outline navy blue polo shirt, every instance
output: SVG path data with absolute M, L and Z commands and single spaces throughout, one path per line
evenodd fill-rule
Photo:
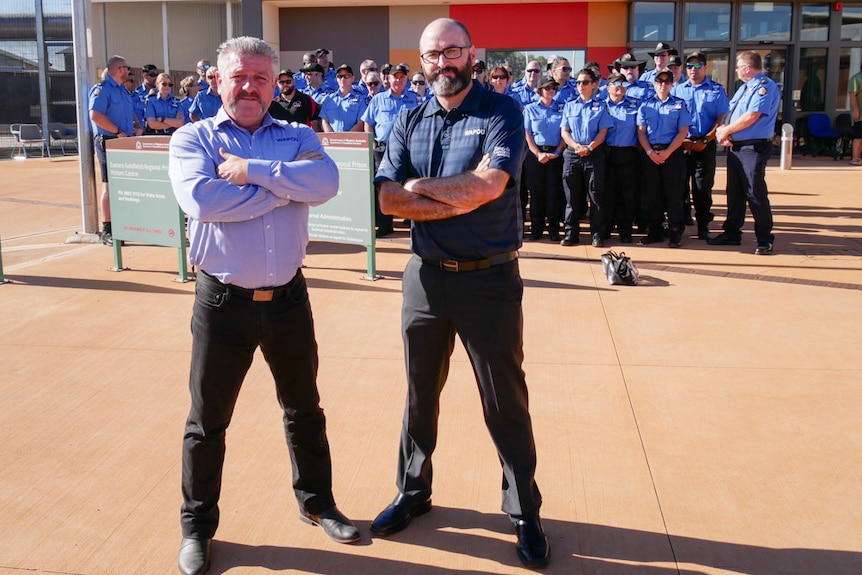
M 485 154 L 491 154 L 491 168 L 502 169 L 510 175 L 510 181 L 501 196 L 469 213 L 441 220 L 412 222 L 412 251 L 423 258 L 436 259 L 475 260 L 518 249 L 521 244 L 522 231 L 519 189 L 514 183 L 520 172 L 526 149 L 523 117 L 515 102 L 509 97 L 483 89 L 475 82 L 460 106 L 448 112 L 440 106 L 436 98 L 398 116 L 390 135 L 387 149 L 374 182 L 389 181 L 402 182 L 419 177 L 448 177 L 474 169 Z

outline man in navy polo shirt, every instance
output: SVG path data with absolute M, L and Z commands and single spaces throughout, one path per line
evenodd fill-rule
M 536 457 L 523 364 L 522 282 L 516 257 L 522 236 L 517 179 L 525 155 L 525 133 L 521 114 L 512 98 L 484 89 L 471 80 L 475 51 L 468 31 L 459 21 L 443 18 L 429 24 L 419 39 L 422 66 L 436 97 L 398 116 L 376 178 L 383 212 L 411 219 L 413 256 L 404 271 L 402 321 L 408 384 L 408 396 L 402 430 L 397 482 L 399 494 L 369 527 L 374 535 L 385 536 L 404 529 L 414 517 L 431 511 L 432 455 L 436 444 L 439 397 L 444 385 L 456 334 L 460 337 L 472 363 L 481 392 L 485 420 L 503 467 L 503 511 L 510 516 L 517 538 L 516 550 L 522 562 L 532 567 L 546 564 L 550 548 L 539 518 L 541 496 L 534 477 Z

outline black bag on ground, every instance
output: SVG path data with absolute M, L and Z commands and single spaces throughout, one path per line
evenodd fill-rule
M 620 284 L 627 285 L 637 285 L 639 276 L 637 268 L 629 257 L 625 256 L 624 252 L 618 254 L 612 250 L 610 250 L 601 256 L 603 269 L 608 281 L 612 285 L 616 285 Z

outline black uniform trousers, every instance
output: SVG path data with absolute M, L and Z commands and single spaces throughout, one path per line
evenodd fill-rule
M 756 237 L 759 244 L 774 242 L 773 219 L 765 176 L 767 162 L 772 153 L 773 145 L 768 139 L 754 144 L 734 145 L 729 149 L 727 157 L 727 218 L 723 225 L 724 232 L 731 238 L 741 238 L 747 203 L 753 217 Z
M 666 213 L 669 231 L 673 234 L 682 234 L 685 228 L 684 217 L 684 202 L 686 167 L 686 160 L 683 149 L 679 147 L 660 165 L 654 163 L 646 152 L 640 151 L 641 187 L 643 206 L 648 222 L 648 234 L 658 242 L 664 238 L 663 225 L 664 217 Z
M 225 436 L 244 377 L 251 365 L 254 354 L 259 345 L 273 375 L 278 401 L 282 408 L 285 434 L 292 464 L 294 493 L 301 507 L 309 513 L 317 515 L 333 506 L 330 452 L 325 430 L 325 416 L 320 406 L 316 381 L 318 358 L 311 311 L 304 277 L 299 270 L 291 283 L 278 289 L 274 301 L 262 302 L 242 298 L 229 287 L 203 272 L 198 274 L 191 326 L 193 338 L 190 375 L 191 406 L 185 429 L 182 460 L 182 484 L 183 502 L 181 516 L 183 537 L 213 538 L 219 522 L 219 499 L 225 451 Z
M 402 331 L 408 382 L 408 392 L 403 422 L 398 468 L 397 485 L 402 493 L 424 497 L 431 496 L 433 471 L 431 458 L 437 443 L 439 399 L 447 377 L 456 334 L 460 337 L 476 377 L 486 424 L 497 450 L 502 466 L 502 510 L 513 517 L 528 517 L 538 514 L 542 498 L 535 482 L 536 453 L 528 404 L 528 393 L 522 368 L 523 350 L 522 282 L 517 259 L 483 270 L 464 272 L 451 272 L 426 264 L 416 255 L 407 264 L 403 277 Z
M 563 158 L 559 156 L 543 164 L 532 154 L 527 154 L 524 167 L 524 175 L 527 187 L 530 191 L 531 236 L 535 239 L 540 238 L 545 228 L 545 220 L 547 219 L 549 233 L 556 236 L 559 232 L 560 225 L 564 212 L 565 199 L 563 187 Z
M 686 183 L 690 186 L 692 202 L 695 209 L 695 215 L 698 228 L 705 228 L 715 218 L 711 211 L 712 203 L 712 192 L 715 180 L 717 143 L 714 139 L 707 143 L 705 148 L 699 152 L 691 151 L 686 153 L 687 165 Z
M 603 237 L 609 237 L 613 222 L 613 213 L 610 208 L 606 191 L 606 149 L 603 143 L 587 156 L 581 156 L 569 149 L 564 150 L 564 187 L 566 202 L 564 219 L 566 232 L 578 233 L 579 228 L 578 215 L 588 196 L 590 205 L 589 214 L 591 234 L 599 233 Z
M 633 232 L 633 223 L 635 215 L 635 194 L 638 184 L 638 149 L 633 146 L 608 146 L 607 165 L 607 190 L 608 202 L 612 207 L 620 237 L 630 237 Z
M 393 232 L 393 215 L 383 214 L 380 208 L 379 195 L 379 191 L 375 186 L 375 222 L 379 232 L 387 234 Z M 374 161 L 375 175 L 384 156 L 386 149 L 386 143 L 376 143 L 373 149 L 373 157 Z

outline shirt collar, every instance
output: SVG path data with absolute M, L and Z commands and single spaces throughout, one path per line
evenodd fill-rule
M 472 87 L 463 101 L 456 109 L 462 112 L 478 112 L 482 98 L 482 92 L 485 91 L 474 79 Z M 427 117 L 440 113 L 445 115 L 447 112 L 442 107 L 436 97 L 429 99 L 429 103 L 425 110 L 424 116 Z
M 240 127 L 239 127 L 227 113 L 224 107 L 220 107 L 214 119 L 214 126 L 220 127 L 226 124 L 229 124 L 238 129 L 245 129 Z M 258 129 L 259 130 L 266 128 L 272 125 L 278 125 L 269 113 L 265 113 L 261 125 Z

